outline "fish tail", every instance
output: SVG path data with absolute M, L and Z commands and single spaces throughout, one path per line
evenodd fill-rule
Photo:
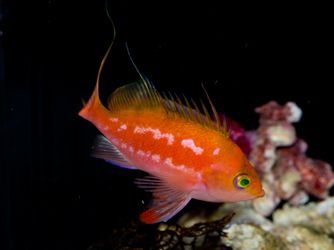
M 99 96 L 99 85 L 101 73 L 107 59 L 111 51 L 111 49 L 114 43 L 116 35 L 116 31 L 115 26 L 111 18 L 110 17 L 109 13 L 107 10 L 108 17 L 112 25 L 113 31 L 113 37 L 111 42 L 100 64 L 97 76 L 95 87 L 93 92 L 89 100 L 84 106 L 79 113 L 79 117 L 80 116 L 86 119 L 89 119 L 97 110 L 102 109 L 105 111 L 107 110 L 102 103 Z

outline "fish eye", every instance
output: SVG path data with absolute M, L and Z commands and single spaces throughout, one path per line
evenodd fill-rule
M 249 186 L 251 182 L 249 177 L 245 174 L 240 174 L 234 178 L 234 185 L 237 189 L 241 190 L 244 189 Z

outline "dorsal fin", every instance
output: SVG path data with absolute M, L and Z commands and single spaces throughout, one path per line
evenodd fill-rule
M 215 116 L 215 120 L 212 120 L 210 113 L 203 102 L 201 100 L 201 109 L 191 98 L 190 102 L 184 95 L 182 99 L 175 94 L 168 93 L 161 96 L 157 90 L 152 86 L 148 80 L 132 83 L 118 88 L 110 97 L 108 108 L 113 112 L 130 108 L 140 109 L 160 107 L 164 108 L 168 115 L 173 116 L 177 116 L 189 121 L 197 123 L 201 125 L 215 130 L 221 132 L 226 136 L 228 136 L 228 131 L 225 126 L 222 126 L 216 111 L 211 101 L 210 104 L 212 112 Z
M 209 95 L 204 86 L 204 84 L 202 84 L 202 87 L 209 102 L 211 108 L 211 112 L 212 111 L 214 116 L 214 120 L 218 128 L 221 127 L 221 124 L 219 116 L 213 104 Z
M 109 110 L 114 111 L 130 108 L 146 108 L 163 107 L 169 116 L 170 115 L 177 116 L 189 121 L 197 123 L 201 125 L 218 131 L 228 137 L 229 135 L 228 131 L 225 126 L 222 126 L 218 116 L 218 114 L 207 92 L 203 86 L 204 91 L 211 107 L 214 119 L 214 122 L 202 101 L 201 104 L 204 115 L 193 100 L 189 101 L 184 95 L 182 100 L 175 94 L 169 93 L 169 97 L 164 93 L 163 98 L 150 82 L 145 78 L 136 65 L 133 60 L 128 47 L 126 43 L 126 48 L 130 61 L 140 78 L 139 82 L 128 84 L 118 88 L 110 97 L 108 106 Z
M 130 84 L 125 85 L 116 89 L 110 97 L 108 106 L 109 110 L 114 111 L 129 108 L 129 107 L 134 108 L 151 108 L 156 107 L 161 105 L 161 101 L 162 99 L 160 95 L 156 89 L 146 80 L 139 83 L 135 82 Z
M 162 98 L 158 92 L 154 87 L 140 71 L 134 61 L 132 57 L 127 43 L 125 43 L 126 50 L 131 63 L 140 78 L 140 81 L 122 86 L 115 90 L 110 97 L 108 107 L 111 110 L 116 111 L 127 107 L 138 108 L 144 108 L 151 107 L 149 108 L 160 106 Z
M 217 113 L 210 99 L 208 99 L 211 107 L 211 111 L 214 115 L 215 120 L 212 120 L 212 117 L 209 112 L 204 103 L 200 99 L 201 107 L 200 109 L 199 107 L 193 99 L 188 100 L 184 95 L 182 99 L 175 94 L 167 93 L 169 94 L 163 94 L 164 101 L 162 102 L 167 113 L 173 116 L 174 115 L 184 118 L 186 120 L 194 122 L 204 126 L 222 133 L 227 137 L 229 136 L 228 129 L 224 126 L 222 126 Z

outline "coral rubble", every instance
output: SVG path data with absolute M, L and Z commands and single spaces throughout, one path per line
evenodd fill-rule
M 282 209 L 277 209 L 273 214 L 273 220 L 269 228 L 267 222 L 262 224 L 249 222 L 251 219 L 245 222 L 237 221 L 225 230 L 227 237 L 222 241 L 228 246 L 230 246 L 234 249 L 289 249 L 293 250 L 298 249 L 319 249 L 330 250 L 334 249 L 334 198 L 328 198 L 327 200 L 316 203 L 313 202 L 300 207 L 293 207 L 287 203 Z M 247 214 L 251 215 L 255 212 L 249 205 Z M 236 209 L 240 208 L 241 204 L 235 204 Z M 255 219 L 259 222 L 262 220 Z M 265 218 L 261 219 L 265 222 Z M 224 209 L 219 210 L 224 212 Z
M 334 185 L 334 175 L 329 164 L 322 161 L 309 158 L 306 154 L 307 146 L 306 142 L 301 139 L 297 138 L 296 131 L 292 124 L 300 120 L 302 112 L 298 106 L 294 103 L 290 102 L 283 106 L 280 105 L 275 102 L 270 102 L 256 109 L 260 116 L 260 125 L 257 130 L 248 133 L 252 138 L 253 145 L 250 154 L 250 158 L 255 167 L 262 177 L 263 185 L 267 196 L 253 201 L 254 208 L 262 215 L 267 216 L 272 213 L 281 201 L 286 201 L 293 205 L 300 205 L 306 203 L 309 199 L 310 194 L 316 197 L 324 199 L 328 196 L 328 190 Z

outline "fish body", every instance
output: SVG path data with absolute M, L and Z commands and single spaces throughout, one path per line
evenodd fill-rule
M 140 219 L 146 223 L 154 223 L 168 220 L 185 206 L 192 198 L 212 202 L 229 202 L 253 199 L 264 195 L 260 180 L 251 164 L 238 146 L 229 138 L 228 133 L 219 123 L 212 121 L 208 114 L 203 115 L 196 105 L 191 106 L 186 99 L 184 105 L 178 97 L 168 97 L 160 95 L 150 83 L 145 80 L 138 83 L 129 84 L 118 88 L 112 95 L 107 109 L 101 102 L 98 93 L 98 82 L 91 98 L 81 111 L 79 115 L 93 123 L 104 136 L 98 136 L 93 155 L 125 168 L 142 170 L 149 174 L 148 177 L 136 180 L 137 185 L 145 190 L 153 192 L 153 202 L 148 210 L 141 214 Z

